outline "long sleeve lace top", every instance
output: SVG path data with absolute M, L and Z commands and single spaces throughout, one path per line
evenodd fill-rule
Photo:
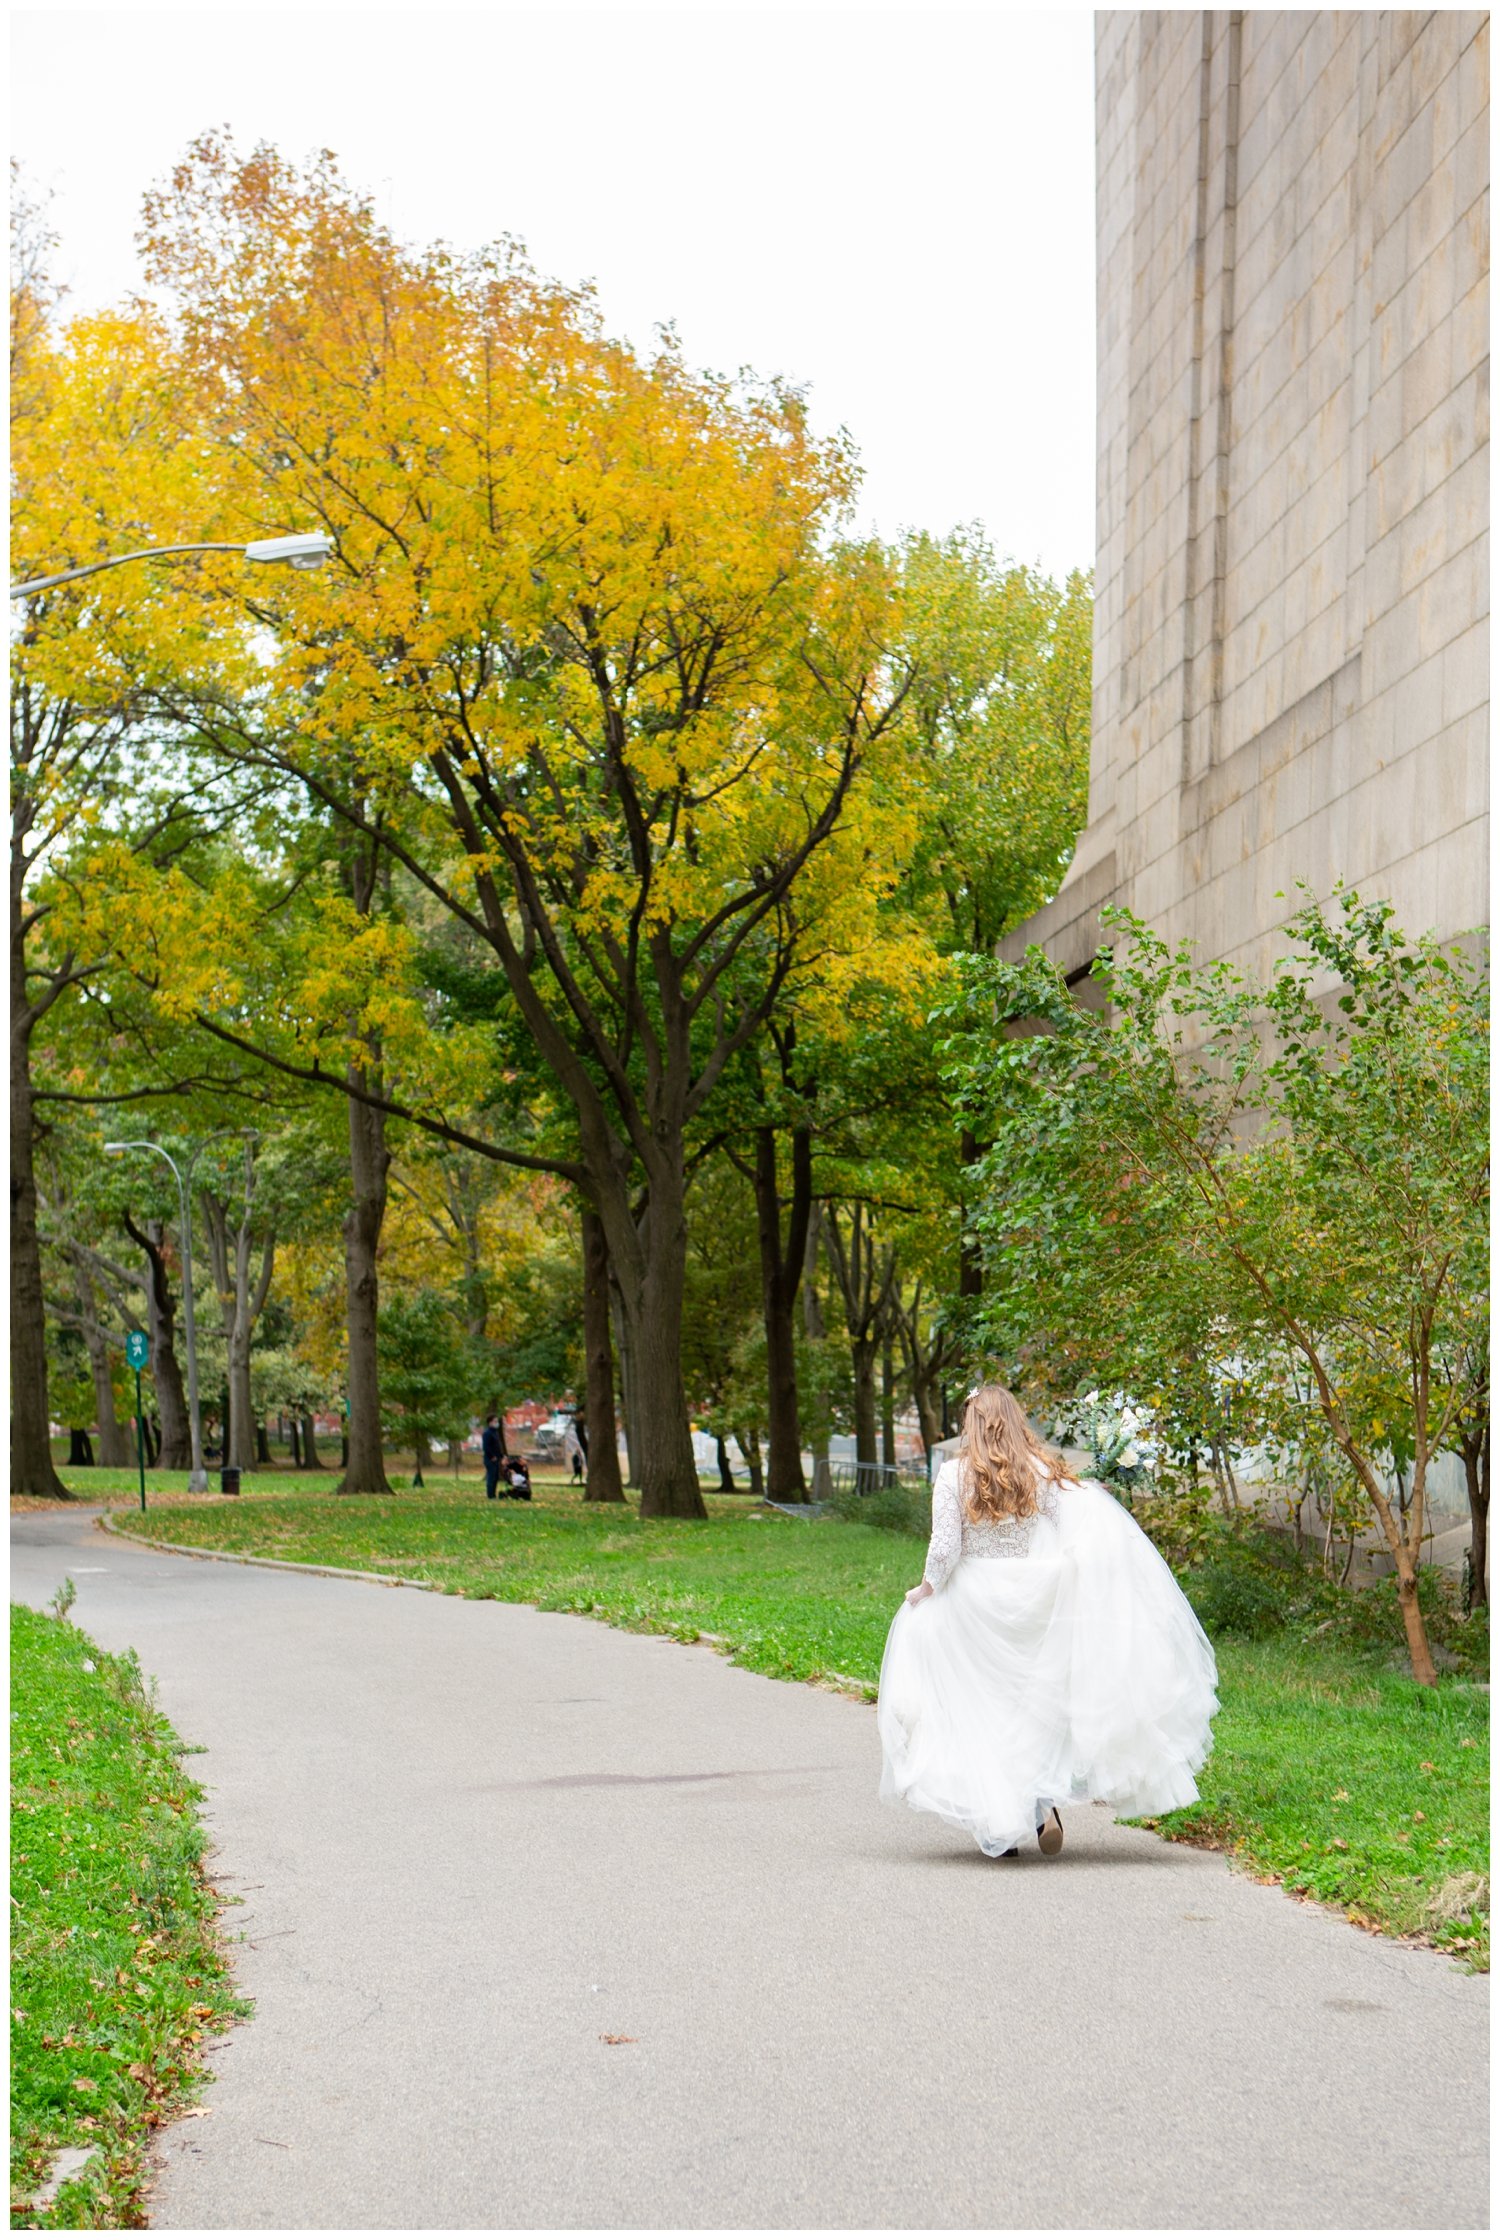
M 933 1485 L 931 1535 L 923 1576 L 935 1592 L 944 1585 L 961 1556 L 982 1558 L 1024 1557 L 1029 1551 L 1038 1515 L 975 1521 L 967 1515 L 962 1493 L 959 1462 L 951 1457 L 942 1464 Z M 1039 1488 L 1039 1515 L 1051 1517 L 1055 1509 L 1056 1489 L 1048 1483 Z

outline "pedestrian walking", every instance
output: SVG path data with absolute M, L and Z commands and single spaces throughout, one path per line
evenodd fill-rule
M 1166 1564 L 1124 1508 L 1099 1483 L 1074 1479 L 1062 1456 L 1035 1437 L 1018 1402 L 1006 1388 L 988 1383 L 969 1396 L 958 1457 L 945 1461 L 934 1482 L 931 1538 L 922 1580 L 895 1614 L 883 1658 L 877 1715 L 882 1751 L 881 1798 L 935 1814 L 969 1833 L 989 1856 L 1014 1857 L 1034 1833 L 1045 1857 L 1063 1848 L 1060 1802 L 1073 1798 L 1103 1801 L 1124 1818 L 1165 1812 L 1194 1802 L 1217 1706 L 1214 1651 Z
M 505 1458 L 504 1442 L 497 1415 L 491 1412 L 482 1431 L 481 1443 L 487 1499 L 498 1499 L 498 1484 Z

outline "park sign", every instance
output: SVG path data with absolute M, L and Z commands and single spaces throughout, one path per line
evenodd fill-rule
M 144 1512 L 146 1507 L 144 1421 L 141 1388 L 141 1371 L 149 1364 L 150 1348 L 147 1334 L 139 1330 L 132 1330 L 127 1333 L 125 1345 L 126 1359 L 135 1376 L 136 1396 L 135 1417 L 140 1508 Z

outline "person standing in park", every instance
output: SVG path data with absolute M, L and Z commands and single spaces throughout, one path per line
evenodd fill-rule
M 491 1413 L 486 1420 L 481 1441 L 487 1499 L 498 1499 L 498 1483 L 505 1457 L 504 1442 L 496 1414 Z
M 959 1455 L 943 1463 L 934 1482 L 932 1532 L 923 1578 L 895 1614 L 882 1663 L 877 1715 L 882 1751 L 881 1798 L 932 1813 L 970 1834 L 988 1856 L 1011 1858 L 1034 1832 L 1044 1857 L 1057 1855 L 1064 1841 L 1058 1802 L 1072 1798 L 1104 1801 L 1122 1818 L 1167 1812 L 1197 1800 L 1195 1776 L 1209 1753 L 1218 1679 L 1212 1648 L 1165 1562 L 1123 1507 L 1096 1482 L 1075 1480 L 1061 1455 L 1037 1439 L 1012 1393 L 989 1383 L 968 1398 Z

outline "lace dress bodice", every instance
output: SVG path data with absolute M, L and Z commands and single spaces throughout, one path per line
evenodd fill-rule
M 941 1589 L 960 1558 L 1019 1558 L 1029 1554 L 1039 1520 L 1055 1518 L 1057 1489 L 1045 1480 L 1038 1486 L 1038 1512 L 1028 1516 L 976 1521 L 968 1516 L 963 1499 L 958 1461 L 950 1459 L 942 1464 L 933 1486 L 931 1536 L 923 1575 L 934 1590 Z

